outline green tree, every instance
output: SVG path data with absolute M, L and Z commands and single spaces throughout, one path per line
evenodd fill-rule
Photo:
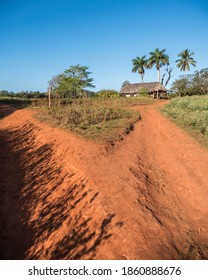
M 155 65 L 158 72 L 158 82 L 160 82 L 160 69 L 162 66 L 169 65 L 169 56 L 165 53 L 166 51 L 166 49 L 160 50 L 157 48 L 152 52 L 150 52 L 149 65 L 150 69 L 151 68 Z
M 179 97 L 188 95 L 189 96 L 193 95 L 200 94 L 198 87 L 194 84 L 195 74 L 191 74 L 184 76 L 179 76 L 179 79 L 177 79 L 173 82 L 171 86 L 171 90 Z
M 65 70 L 64 73 L 60 74 L 56 76 L 50 81 L 49 80 L 49 85 L 52 86 L 53 90 L 60 95 L 64 96 L 65 98 L 66 96 L 73 97 L 77 97 L 82 93 L 84 89 L 93 87 L 95 86 L 91 83 L 93 82 L 93 78 L 88 77 L 92 73 L 87 71 L 89 67 L 87 66 L 80 66 L 79 64 L 74 66 L 70 66 L 70 68 Z
M 143 83 L 144 74 L 145 72 L 145 67 L 147 70 L 148 66 L 148 59 L 147 61 L 146 56 L 141 56 L 143 57 L 136 57 L 136 58 L 132 60 L 133 67 L 132 72 L 138 72 L 141 77 L 142 83 Z
M 204 68 L 199 71 L 195 71 L 194 75 L 193 76 L 192 84 L 195 92 L 201 94 L 208 94 L 208 68 Z
M 130 82 L 126 80 L 126 82 L 125 80 L 122 84 L 121 89 L 127 85 L 131 83 Z
M 193 58 L 193 57 L 191 56 L 195 54 L 188 49 L 186 49 L 179 54 L 178 55 L 179 59 L 176 60 L 177 65 L 176 66 L 181 70 L 179 71 L 184 71 L 185 73 L 185 77 L 186 75 L 186 71 L 189 71 L 190 69 L 190 64 L 195 67 L 196 66 L 196 62 Z

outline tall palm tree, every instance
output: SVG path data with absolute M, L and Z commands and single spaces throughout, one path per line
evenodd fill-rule
M 161 50 L 161 51 L 157 48 L 152 52 L 150 52 L 149 65 L 150 69 L 151 68 L 155 65 L 158 72 L 158 82 L 160 82 L 160 68 L 165 65 L 168 65 L 169 63 L 169 56 L 165 53 L 166 49 Z
M 179 54 L 178 55 L 179 59 L 176 60 L 177 65 L 176 65 L 179 69 L 180 67 L 180 71 L 184 71 L 185 73 L 185 77 L 186 75 L 186 71 L 189 71 L 190 69 L 190 64 L 194 66 L 194 67 L 196 66 L 196 62 L 193 58 L 193 57 L 191 56 L 195 54 L 188 49 L 186 49 Z
M 143 83 L 144 74 L 145 72 L 145 67 L 147 70 L 148 66 L 148 59 L 147 61 L 146 56 L 141 56 L 143 57 L 136 57 L 136 58 L 132 60 L 133 67 L 132 72 L 138 72 L 140 74 L 142 82 Z

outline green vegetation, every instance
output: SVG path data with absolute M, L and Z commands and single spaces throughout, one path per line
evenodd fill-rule
M 161 51 L 157 48 L 153 51 L 155 52 L 150 52 L 149 64 L 149 68 L 151 68 L 155 65 L 156 68 L 158 72 L 158 82 L 160 82 L 160 69 L 161 67 L 169 64 L 169 56 L 165 53 L 166 49 L 161 50 Z
M 132 72 L 138 72 L 141 77 L 142 83 L 143 83 L 144 74 L 145 72 L 145 67 L 147 70 L 148 66 L 148 59 L 147 61 L 146 56 L 142 56 L 141 58 L 139 57 L 135 57 L 137 58 L 132 60 L 133 67 Z
M 133 67 L 132 72 L 137 72 L 140 74 L 142 82 L 144 77 L 145 69 L 150 69 L 154 66 L 155 66 L 158 72 L 158 82 L 162 82 L 160 83 L 166 87 L 170 80 L 172 71 L 174 69 L 170 67 L 169 62 L 169 56 L 165 53 L 167 49 L 159 50 L 157 47 L 155 50 L 149 53 L 150 56 L 147 60 L 146 56 L 138 57 L 132 60 Z M 176 61 L 176 65 L 180 70 L 185 72 L 185 76 L 186 76 L 186 72 L 190 70 L 190 65 L 194 66 L 195 67 L 196 66 L 196 62 L 192 56 L 195 54 L 188 49 L 184 49 L 181 53 L 178 54 L 178 58 Z M 161 68 L 166 65 L 167 65 L 165 72 L 162 76 L 162 80 L 161 77 L 161 72 L 160 74 Z
M 131 83 L 127 80 L 125 80 L 122 84 L 121 89 L 127 85 L 129 85 Z
M 3 104 L 8 104 L 16 106 L 18 108 L 23 108 L 34 104 L 35 103 L 41 104 L 44 103 L 46 104 L 46 93 L 42 93 L 38 91 L 21 91 L 16 93 L 12 92 L 9 92 L 5 90 L 1 90 L 0 93 L 0 103 Z
M 71 65 L 69 69 L 67 69 L 62 73 L 54 77 L 53 78 L 49 83 L 50 87 L 51 87 L 54 94 L 65 98 L 67 97 L 71 97 L 76 98 L 86 94 L 88 92 L 84 89 L 87 88 L 91 88 L 95 86 L 92 83 L 93 79 L 88 76 L 92 73 L 87 71 L 89 67 L 87 66 L 82 66 L 78 65 L 72 66 Z
M 10 99 L 15 98 L 13 99 L 19 98 L 26 99 L 43 98 L 47 97 L 45 92 L 33 91 L 22 91 L 14 93 L 15 92 L 10 92 L 6 90 L 0 90 L 0 98 Z
M 8 104 L 13 105 L 18 108 L 23 108 L 31 104 L 31 100 L 30 100 L 26 98 L 16 97 L 0 96 L 0 104 Z
M 119 97 L 119 93 L 115 90 L 107 90 L 103 89 L 105 90 L 101 90 L 97 92 L 94 96 L 94 97 L 99 98 L 112 98 Z
M 195 67 L 196 66 L 196 62 L 193 58 L 193 57 L 191 56 L 195 54 L 188 49 L 186 49 L 183 51 L 178 55 L 179 59 L 177 61 L 176 59 L 177 67 L 181 70 L 179 71 L 184 71 L 186 76 L 186 71 L 189 71 L 190 69 L 190 64 Z
M 163 108 L 163 112 L 168 116 L 172 118 L 175 122 L 179 124 L 186 129 L 193 135 L 202 143 L 208 146 L 208 96 L 193 96 L 191 97 L 175 98 L 171 100 L 171 102 Z
M 166 81 L 165 85 L 167 85 L 171 77 L 171 73 L 173 69 L 167 67 L 166 72 L 163 76 L 162 81 L 162 82 L 160 80 L 160 70 L 162 66 L 169 65 L 169 56 L 165 53 L 166 49 L 160 50 L 157 47 L 154 51 L 149 53 L 150 56 L 149 59 L 146 59 L 146 56 L 138 57 L 137 58 L 132 60 L 133 67 L 132 72 L 137 72 L 140 74 L 142 82 L 143 83 L 144 74 L 145 72 L 145 67 L 146 69 L 150 69 L 154 66 L 155 66 L 158 72 L 158 82 L 161 82 L 163 85 L 165 74 L 168 73 L 168 77 Z
M 194 74 L 183 76 L 181 76 L 173 82 L 171 89 L 174 92 L 175 96 L 183 96 L 190 95 L 188 96 L 195 95 L 203 95 L 208 94 L 208 68 L 204 68 L 199 71 L 195 71 Z

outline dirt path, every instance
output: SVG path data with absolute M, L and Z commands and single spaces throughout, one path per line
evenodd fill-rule
M 0 112 L 1 169 L 0 178 L 0 225 L 1 229 L 0 238 L 0 258 L 7 259 L 208 259 L 208 178 L 207 174 L 208 158 L 208 151 L 204 149 L 184 132 L 159 113 L 155 105 L 141 106 L 136 107 L 141 113 L 142 121 L 135 125 L 135 129 L 125 139 L 113 148 L 108 147 L 88 141 L 64 131 L 39 122 L 32 117 L 33 112 L 28 110 L 16 110 L 10 106 L 0 105 Z

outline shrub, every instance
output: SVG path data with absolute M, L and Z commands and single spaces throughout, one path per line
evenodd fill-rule
M 96 95 L 94 96 L 99 97 L 110 98 L 114 97 L 118 97 L 119 95 L 117 91 L 115 90 L 107 90 L 103 89 L 105 90 L 98 91 Z

